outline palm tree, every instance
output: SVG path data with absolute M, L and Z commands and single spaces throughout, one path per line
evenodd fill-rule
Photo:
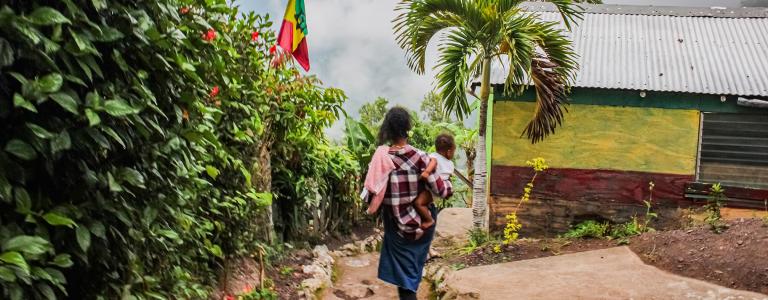
M 420 75 L 424 73 L 427 47 L 431 39 L 441 32 L 437 70 L 436 83 L 447 112 L 456 114 L 459 119 L 466 117 L 470 111 L 467 95 L 469 82 L 480 76 L 480 119 L 473 187 L 473 204 L 474 226 L 487 229 L 486 206 L 486 156 L 485 137 L 488 102 L 490 91 L 490 72 L 492 61 L 497 60 L 507 66 L 509 71 L 504 86 L 505 93 L 520 94 L 532 84 L 536 92 L 536 107 L 531 120 L 522 133 L 534 143 L 553 133 L 556 127 L 562 123 L 570 82 L 577 68 L 576 57 L 570 42 L 558 28 L 558 22 L 543 22 L 537 14 L 523 11 L 519 6 L 523 1 L 512 0 L 402 0 L 395 9 L 402 12 L 393 22 L 398 44 L 405 50 L 408 66 Z M 581 17 L 580 7 L 576 6 L 573 0 L 551 0 L 559 12 L 567 28 Z

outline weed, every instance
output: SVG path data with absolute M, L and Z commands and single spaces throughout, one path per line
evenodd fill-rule
M 293 272 L 294 274 L 295 269 L 291 267 L 286 266 L 286 267 L 281 268 L 280 273 L 283 276 L 287 276 L 292 274 Z
M 267 289 L 255 289 L 237 297 L 238 300 L 278 300 L 278 295 L 274 291 Z
M 504 229 L 504 237 L 502 243 L 503 245 L 507 245 L 518 239 L 520 229 L 523 227 L 518 218 L 517 213 L 523 203 L 529 202 L 534 186 L 535 180 L 539 173 L 549 168 L 544 158 L 538 157 L 526 162 L 526 164 L 534 169 L 534 175 L 524 188 L 522 197 L 513 212 L 505 216 L 507 222 Z M 499 254 L 502 250 L 502 245 L 494 245 L 493 251 Z
M 649 182 L 650 197 L 648 201 L 644 201 L 646 208 L 644 217 L 641 222 L 637 216 L 633 216 L 631 220 L 625 223 L 612 226 L 610 233 L 610 238 L 618 240 L 618 244 L 623 245 L 629 244 L 629 238 L 650 231 L 655 231 L 649 225 L 652 220 L 658 217 L 658 214 L 652 211 L 653 190 L 654 186 L 653 182 Z
M 466 268 L 466 265 L 462 263 L 455 263 L 450 266 L 452 270 L 457 271 Z
M 727 229 L 727 225 L 725 223 L 722 219 L 721 209 L 725 204 L 726 198 L 724 190 L 719 183 L 713 185 L 710 189 L 710 194 L 707 200 L 707 204 L 705 206 L 707 213 L 705 220 L 709 224 L 712 231 L 716 233 L 720 233 Z
M 609 223 L 600 223 L 596 221 L 592 220 L 588 220 L 578 224 L 563 235 L 568 238 L 604 238 L 609 228 Z

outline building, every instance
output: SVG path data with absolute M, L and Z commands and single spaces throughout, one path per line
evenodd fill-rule
M 723 183 L 729 198 L 728 206 L 762 208 L 768 197 L 768 79 L 768 8 L 741 8 L 733 9 L 596 5 L 586 5 L 584 19 L 569 33 L 579 57 L 580 69 L 574 83 L 564 124 L 551 136 L 534 146 L 521 136 L 524 126 L 530 120 L 534 105 L 532 92 L 516 97 L 503 94 L 504 70 L 494 68 L 492 78 L 494 89 L 491 117 L 490 225 L 497 229 L 505 223 L 504 216 L 513 210 L 533 172 L 524 162 L 535 157 L 545 157 L 551 169 L 537 178 L 532 199 L 518 214 L 532 231 L 561 232 L 582 219 L 600 219 L 622 222 L 645 211 L 644 201 L 652 198 L 655 209 L 670 217 L 677 208 L 701 202 L 711 183 Z M 538 12 L 544 20 L 559 20 L 559 14 L 547 3 L 527 3 L 526 10 Z M 649 182 L 655 184 L 651 193 Z

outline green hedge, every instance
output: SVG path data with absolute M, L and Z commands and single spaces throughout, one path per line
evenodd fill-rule
M 288 216 L 297 220 L 313 214 L 306 193 L 272 195 L 272 166 L 298 164 L 315 154 L 330 155 L 336 159 L 313 159 L 319 163 L 297 177 L 309 174 L 327 187 L 357 175 L 348 155 L 330 146 L 321 132 L 342 114 L 341 105 L 346 98 L 340 90 L 322 88 L 310 78 L 300 78 L 292 68 L 269 68 L 270 48 L 275 38 L 267 17 L 240 13 L 222 0 L 191 1 L 77 0 L 10 0 L 0 10 L 0 254 L 0 297 L 14 299 L 93 299 L 205 298 L 216 281 L 216 272 L 228 256 L 253 254 L 272 238 L 266 212 L 273 199 L 301 208 Z M 354 182 L 345 189 L 322 189 L 322 197 L 335 200 L 337 214 L 355 214 Z M 278 190 L 302 190 L 299 183 L 277 180 Z M 292 178 L 294 171 L 283 169 L 274 171 L 275 178 Z M 285 231 L 308 226 L 306 222 L 289 222 Z M 296 140 L 309 143 L 298 149 Z

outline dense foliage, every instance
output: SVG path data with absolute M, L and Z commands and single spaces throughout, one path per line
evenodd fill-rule
M 0 297 L 12 299 L 53 299 L 65 296 L 76 299 L 205 298 L 215 281 L 216 271 L 227 257 L 270 251 L 269 242 L 276 243 L 270 220 L 273 199 L 286 220 L 278 233 L 312 229 L 317 231 L 341 227 L 327 218 L 355 215 L 356 163 L 349 155 L 331 147 L 321 132 L 342 114 L 341 105 L 346 98 L 341 90 L 321 88 L 315 79 L 301 76 L 291 68 L 269 68 L 270 48 L 275 39 L 268 18 L 251 13 L 241 15 L 223 0 L 151 1 L 114 0 L 10 1 L 0 9 L 0 142 Z

